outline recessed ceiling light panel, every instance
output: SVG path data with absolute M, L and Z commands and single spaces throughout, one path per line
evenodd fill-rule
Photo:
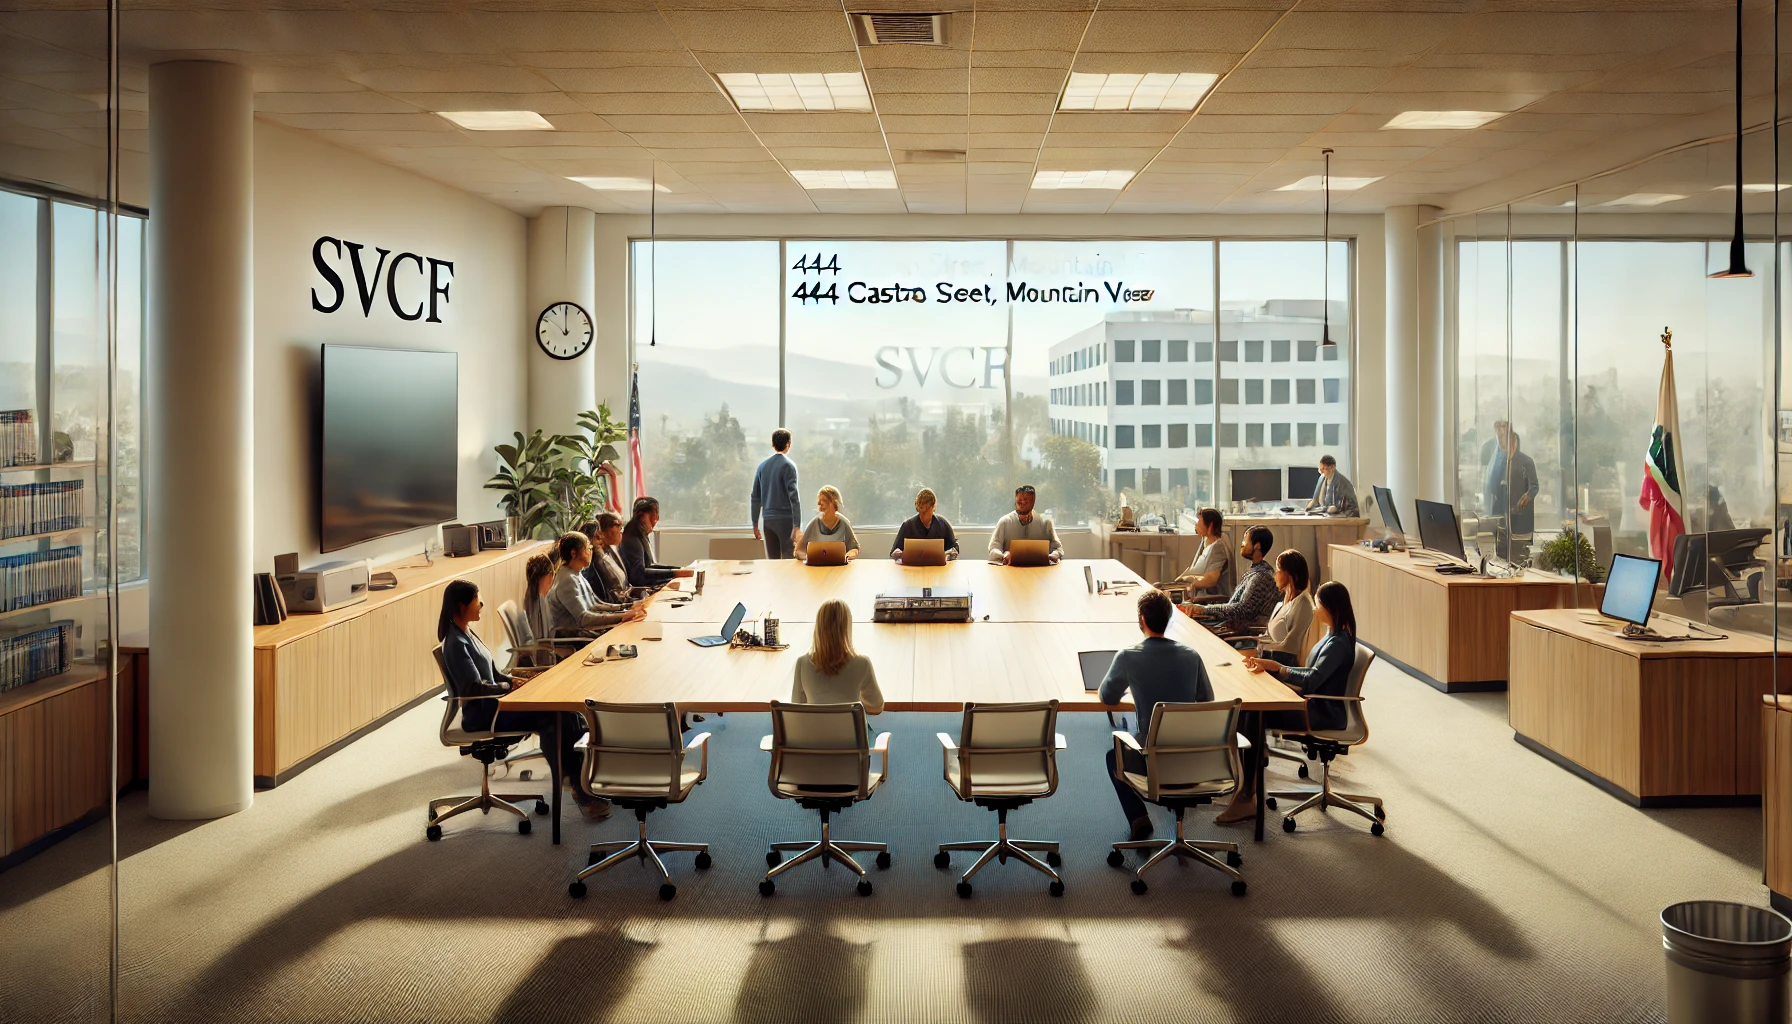
M 484 111 L 442 111 L 437 114 L 467 130 L 487 131 L 554 130 L 554 126 L 540 114 L 530 110 L 488 110 Z
M 741 111 L 791 112 L 798 111 L 872 111 L 872 104 L 863 75 L 857 71 L 840 73 L 788 74 L 724 73 L 716 76 Z
M 1214 74 L 1194 73 L 1112 74 L 1072 73 L 1060 101 L 1060 110 L 1192 111 L 1219 78 Z
M 1786 184 L 1756 183 L 1745 183 L 1742 188 L 1745 194 L 1768 193 L 1780 190 L 1784 190 L 1791 186 Z M 1735 191 L 1735 184 L 1725 184 L 1717 186 L 1718 191 Z
M 1606 207 L 1628 206 L 1651 207 L 1685 199 L 1686 195 L 1663 193 L 1633 193 L 1598 205 Z
M 852 169 L 834 170 L 812 169 L 794 169 L 789 172 L 801 186 L 810 190 L 860 190 L 864 189 L 891 190 L 897 188 L 894 171 L 886 169 Z
M 573 181 L 596 191 L 625 192 L 643 192 L 651 190 L 663 193 L 671 191 L 665 184 L 654 182 L 647 178 L 634 177 L 586 176 L 570 176 L 569 180 Z
M 1119 190 L 1125 188 L 1137 172 L 1121 169 L 1075 171 L 1059 170 L 1042 170 L 1037 172 L 1032 185 L 1032 189 L 1057 190 Z
M 1505 112 L 1469 110 L 1412 110 L 1399 113 L 1384 125 L 1382 129 L 1439 130 L 1462 130 L 1475 129 L 1503 116 Z
M 1355 191 L 1380 180 L 1383 176 L 1361 177 L 1331 176 L 1330 181 L 1330 189 L 1335 192 L 1340 191 Z M 1325 179 L 1323 175 L 1311 175 L 1275 189 L 1277 191 L 1322 191 L 1325 186 Z

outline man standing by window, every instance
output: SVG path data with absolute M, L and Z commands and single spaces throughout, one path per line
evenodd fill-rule
M 1502 431 L 1499 448 L 1491 461 L 1487 484 L 1488 514 L 1496 520 L 1496 553 L 1499 558 L 1528 565 L 1531 538 L 1534 528 L 1534 500 L 1540 488 L 1534 460 L 1520 449 L 1520 438 L 1517 432 L 1509 429 Z
M 797 468 L 787 454 L 792 440 L 791 431 L 779 427 L 772 434 L 773 453 L 760 464 L 755 473 L 750 503 L 750 512 L 755 538 L 763 540 L 767 558 L 778 559 L 793 557 L 799 507 Z

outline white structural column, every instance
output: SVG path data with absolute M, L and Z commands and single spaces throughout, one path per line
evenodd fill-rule
M 1419 493 L 1419 367 L 1418 362 L 1417 231 L 1419 206 L 1389 208 L 1384 215 L 1384 244 L 1386 303 L 1385 364 L 1386 468 L 1387 485 L 1403 508 Z
M 529 402 L 530 425 L 553 433 L 571 432 L 580 413 L 597 406 L 597 350 L 607 347 L 599 311 L 594 308 L 596 283 L 594 257 L 595 215 L 591 210 L 550 206 L 530 221 L 528 274 Z M 557 359 L 544 352 L 536 341 L 537 316 L 551 304 L 570 301 L 577 304 L 589 314 L 599 335 L 585 352 L 570 360 Z M 612 409 L 621 416 L 627 409 Z
M 1449 497 L 1449 460 L 1454 433 L 1448 428 L 1447 375 L 1445 316 L 1443 225 L 1433 221 L 1442 212 L 1435 206 L 1418 207 L 1421 226 L 1417 232 L 1418 436 L 1419 477 L 1417 497 L 1446 502 Z
M 150 813 L 168 819 L 208 819 L 245 809 L 253 802 L 253 498 L 252 173 L 253 95 L 250 71 L 239 66 L 202 60 L 152 65 L 149 76 L 150 190 L 147 386 L 148 396 L 148 558 L 155 571 L 149 599 L 150 644 L 155 660 L 149 700 Z

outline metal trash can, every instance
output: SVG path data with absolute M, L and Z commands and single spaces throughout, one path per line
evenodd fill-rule
M 1791 1003 L 1788 997 L 1792 966 L 1792 921 L 1771 909 L 1721 901 L 1690 901 L 1671 905 L 1662 911 L 1663 946 L 1667 957 L 1667 1021 L 1675 1024 L 1786 1024 Z

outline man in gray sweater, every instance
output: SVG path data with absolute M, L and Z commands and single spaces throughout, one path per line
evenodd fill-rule
M 1129 691 L 1136 709 L 1136 736 L 1142 745 L 1147 739 L 1154 707 L 1160 702 L 1193 703 L 1213 701 L 1215 695 L 1200 655 L 1191 648 L 1164 636 L 1170 624 L 1174 607 L 1166 593 L 1149 588 L 1138 598 L 1139 628 L 1145 637 L 1137 645 L 1117 652 L 1099 688 L 1099 701 L 1106 705 L 1117 705 Z M 1152 824 L 1145 804 L 1129 786 L 1117 778 L 1113 749 L 1106 753 L 1108 773 L 1128 821 L 1132 840 L 1142 840 L 1152 833 Z M 1127 750 L 1123 770 L 1143 774 L 1147 769 L 1142 756 Z
M 755 473 L 750 503 L 750 512 L 755 538 L 763 540 L 767 559 L 793 558 L 800 501 L 798 494 L 797 468 L 787 454 L 792 438 L 790 431 L 779 427 L 772 435 L 773 454 L 760 463 Z
M 1048 541 L 1048 553 L 1050 561 L 1055 564 L 1061 559 L 1062 547 L 1051 520 L 1033 513 L 1036 495 L 1033 485 L 1022 485 L 1015 490 L 1015 511 L 1005 515 L 998 521 L 992 534 L 989 555 L 991 562 L 1011 563 L 1010 547 L 1014 540 L 1028 539 Z

